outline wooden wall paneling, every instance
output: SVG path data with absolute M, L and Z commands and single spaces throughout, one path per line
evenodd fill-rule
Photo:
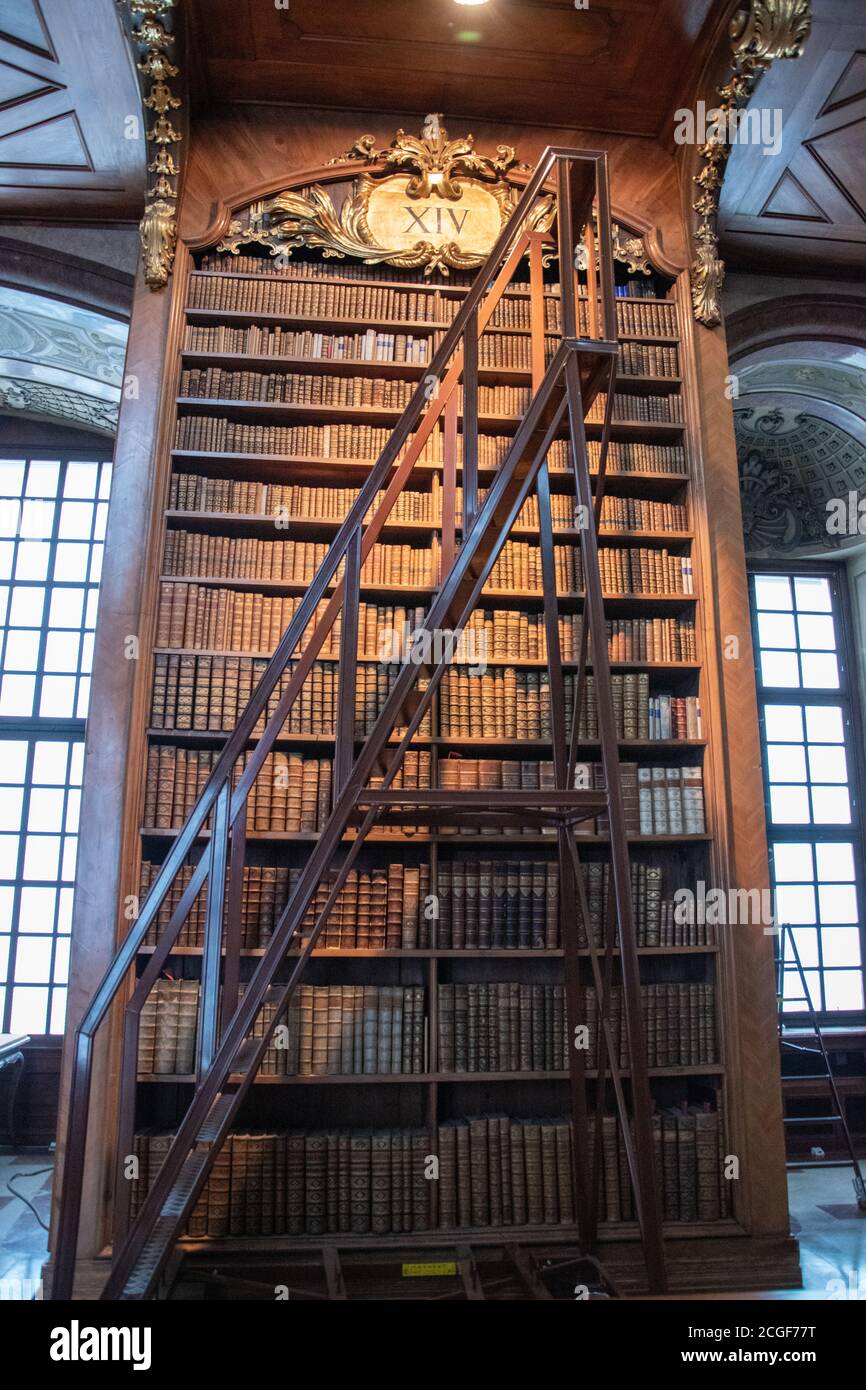
M 687 300 L 681 318 L 685 362 L 694 364 L 684 373 L 684 389 L 691 398 L 691 417 L 700 424 L 693 442 L 694 500 L 704 502 L 703 516 L 694 518 L 705 576 L 702 603 L 708 715 L 712 729 L 705 780 L 712 785 L 715 872 L 720 886 L 768 889 L 769 881 L 757 706 L 738 475 L 731 406 L 724 390 L 728 359 L 723 331 L 695 328 Z M 731 1105 L 729 1118 L 732 1152 L 741 1158 L 737 1214 L 751 1234 L 787 1234 L 788 1222 L 772 939 L 760 925 L 741 924 L 724 930 L 721 957 L 728 1024 Z M 728 656 L 730 638 L 736 639 L 738 656 Z
M 157 295 L 145 286 L 141 272 L 137 277 L 124 377 L 137 379 L 137 395 L 126 393 L 121 401 L 93 671 L 93 695 L 87 729 L 79 854 L 77 863 L 69 1001 L 63 1061 L 55 1194 L 59 1192 L 73 1032 L 115 951 L 122 898 L 138 891 L 138 883 L 130 884 L 129 870 L 137 861 L 135 845 L 142 770 L 140 757 L 130 757 L 130 750 L 141 749 L 145 717 L 145 678 L 149 660 L 129 660 L 124 653 L 127 637 L 138 637 L 140 654 L 146 653 L 154 618 L 156 566 L 153 549 L 161 502 L 159 468 L 174 389 L 174 378 L 167 379 L 171 333 L 180 312 L 169 291 Z M 105 1100 L 117 1092 L 117 1016 L 109 1039 L 107 1025 L 96 1052 L 93 1087 L 92 1126 L 83 1203 L 79 1249 L 82 1260 L 92 1260 L 103 1247 L 107 1217 L 106 1192 L 111 1169 L 113 1109 Z M 159 407 L 163 399 L 169 403 L 164 414 Z

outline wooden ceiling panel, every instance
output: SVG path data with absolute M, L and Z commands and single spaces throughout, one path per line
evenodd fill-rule
M 137 219 L 142 207 L 145 173 L 144 139 L 127 139 L 127 117 L 141 111 L 138 84 L 132 58 L 114 0 L 3 0 L 0 10 L 0 216 L 6 219 L 35 217 L 71 221 L 102 221 L 114 218 Z
M 204 76 L 204 101 L 307 105 L 406 111 L 406 116 L 446 107 L 450 116 L 517 121 L 655 136 L 661 134 L 684 74 L 714 18 L 714 0 L 595 0 L 585 9 L 576 8 L 573 0 L 493 0 L 488 6 L 462 7 L 449 0 L 292 0 L 289 8 L 229 0 L 188 0 L 195 46 Z
M 758 85 L 751 105 L 781 112 L 781 143 L 777 154 L 765 153 L 758 145 L 734 145 L 721 194 L 719 221 L 722 251 L 727 262 L 736 265 L 765 265 L 779 270 L 843 271 L 848 273 L 866 270 L 866 14 L 860 0 L 816 0 L 812 29 L 803 57 L 793 63 L 777 63 Z

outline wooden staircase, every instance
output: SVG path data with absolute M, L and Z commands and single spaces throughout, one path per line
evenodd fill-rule
M 94 1038 L 118 995 L 125 996 L 113 1260 L 103 1299 L 144 1299 L 155 1295 L 202 1188 L 255 1079 L 272 1034 L 294 993 L 335 902 L 371 830 L 388 824 L 534 825 L 552 828 L 557 849 L 569 1036 L 582 1024 L 578 962 L 578 913 L 589 922 L 573 827 L 583 819 L 606 813 L 609 819 L 612 886 L 603 950 L 589 945 L 599 1009 L 599 1070 L 594 1109 L 604 1113 L 608 1072 L 623 1134 L 651 1291 L 664 1290 L 665 1276 L 629 873 L 597 544 L 617 353 L 607 172 L 604 154 L 548 149 L 348 515 L 276 651 L 77 1031 L 63 1163 L 61 1206 L 52 1298 L 72 1297 L 89 1112 Z M 528 496 L 538 497 L 555 787 L 544 791 L 402 791 L 394 781 L 499 554 Z M 340 620 L 340 682 L 332 809 L 242 998 L 233 951 L 246 852 L 246 799 L 338 616 Z M 419 637 L 428 660 L 402 664 L 374 729 L 357 749 L 353 729 L 361 570 L 438 420 L 456 443 L 458 393 L 462 390 L 464 518 L 461 540 L 453 539 Z M 140 1013 L 201 890 L 207 890 L 195 1092 L 152 1189 L 129 1225 L 119 1163 L 132 1149 Z M 482 503 L 478 501 L 477 439 L 478 343 L 506 287 L 526 255 L 530 256 L 534 394 Z M 573 725 L 566 729 L 547 453 L 564 430 L 570 439 L 576 503 L 593 522 L 579 531 L 586 589 Z M 594 1254 L 601 1164 L 601 1123 L 590 1154 L 583 1052 L 569 1049 L 575 1209 L 582 1253 Z M 594 668 L 605 792 L 575 787 L 578 724 L 590 643 Z M 139 950 L 196 839 L 209 830 L 209 844 L 131 994 L 128 983 Z M 613 950 L 617 930 L 631 1069 L 631 1103 L 628 1112 L 609 1022 Z M 563 332 L 546 367 L 542 261 L 555 248 L 561 268 Z M 339 848 L 344 849 L 328 898 L 286 979 L 278 978 L 320 883 L 334 871 Z M 608 396 L 597 485 L 592 494 L 584 418 L 601 392 Z M 238 777 L 237 766 L 290 660 L 293 674 Z M 555 242 L 532 226 L 539 199 L 553 190 L 557 199 Z M 588 266 L 589 335 L 579 334 L 577 252 Z M 455 453 L 445 471 L 444 497 L 454 496 Z M 264 1009 L 273 1021 L 255 1029 Z M 328 600 L 318 623 L 315 608 Z

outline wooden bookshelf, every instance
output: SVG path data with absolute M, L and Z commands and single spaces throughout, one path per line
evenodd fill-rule
M 506 1111 L 518 1119 L 565 1113 L 568 1072 L 558 1069 L 456 1072 L 439 1068 L 439 1005 L 443 987 L 502 982 L 552 986 L 562 978 L 562 948 L 441 946 L 433 924 L 428 942 L 413 949 L 329 946 L 313 952 L 312 987 L 341 983 L 421 988 L 424 1001 L 426 1065 L 420 1073 L 258 1075 L 245 1111 L 251 1129 L 296 1126 L 309 1130 L 356 1124 L 425 1131 L 435 1152 L 437 1130 L 481 1110 Z M 359 448 L 359 457 L 190 444 L 186 431 L 192 416 L 262 425 L 393 426 L 401 408 L 250 400 L 185 393 L 180 373 L 208 370 L 403 381 L 412 389 L 426 372 L 422 363 L 191 347 L 193 330 L 259 328 L 342 334 L 368 331 L 426 337 L 430 353 L 449 321 L 437 312 L 418 319 L 203 306 L 199 285 L 215 296 L 224 283 L 265 282 L 265 274 L 192 269 L 179 331 L 170 477 L 330 489 L 360 486 L 378 450 Z M 641 373 L 618 376 L 617 395 L 677 400 L 671 420 L 614 418 L 606 491 L 609 498 L 679 507 L 686 522 L 671 528 L 603 525 L 600 541 L 613 552 L 645 549 L 690 558 L 695 547 L 688 395 L 682 370 L 668 377 Z M 550 862 L 555 846 L 549 835 L 388 830 L 371 833 L 358 872 L 381 870 L 392 863 L 427 872 L 429 892 L 436 895 L 449 867 L 462 862 Z M 644 675 L 650 696 L 700 701 L 705 677 L 700 625 L 695 622 L 702 597 L 699 573 L 692 592 L 611 592 L 605 611 L 613 623 L 688 621 L 694 650 L 682 659 L 648 659 L 611 650 L 613 672 L 632 681 Z M 168 485 L 162 515 L 163 537 L 185 532 L 203 537 L 327 544 L 340 523 L 334 512 L 281 516 L 279 531 L 268 510 L 219 510 L 173 504 Z M 690 1126 L 672 1112 L 685 1104 L 710 1107 L 721 1146 L 727 1109 L 726 1026 L 722 996 L 715 994 L 713 1061 L 649 1067 L 653 1091 L 668 1127 Z M 629 835 L 637 872 L 658 871 L 660 898 L 687 882 L 710 878 L 713 830 L 704 825 Z M 442 730 L 442 694 L 434 702 L 431 727 L 412 744 L 429 755 L 432 784 L 451 755 L 544 761 L 547 739 Z M 644 985 L 716 987 L 719 947 L 708 930 L 706 940 L 638 943 Z M 434 561 L 445 535 L 441 506 L 444 463 L 436 441 L 414 469 L 411 486 L 438 498 L 430 519 L 388 522 L 381 541 L 433 548 Z M 395 271 L 369 278 L 333 275 L 333 266 L 306 256 L 309 277 L 297 283 L 421 292 L 432 307 L 460 301 L 466 286 Z M 656 330 L 621 332 L 622 343 L 682 353 L 680 289 L 655 273 L 655 295 L 628 297 L 628 277 L 623 273 L 624 311 L 651 304 L 659 315 Z M 178 586 L 291 601 L 306 592 L 306 582 L 213 574 L 180 574 L 163 570 L 158 582 L 164 597 Z M 621 737 L 624 763 L 700 768 L 709 741 L 704 733 L 694 738 Z M 158 618 L 151 662 L 264 662 L 272 651 L 241 644 L 182 645 Z M 263 869 L 297 870 L 318 832 L 265 830 L 249 824 L 250 865 Z M 175 1110 L 173 1093 L 194 1083 L 192 1073 L 142 1073 L 136 1125 L 143 1131 L 166 1131 Z M 142 735 L 148 749 L 218 750 L 227 735 L 224 728 L 160 727 L 146 716 Z M 735 1232 L 730 1194 L 721 1180 L 715 1188 L 716 1220 L 699 1220 L 696 1190 L 681 1197 L 691 1214 L 666 1223 L 666 1236 Z M 362 601 L 385 608 L 424 605 L 433 593 L 436 575 L 428 584 L 362 584 Z M 540 621 L 541 591 L 518 585 L 485 589 L 481 604 L 486 612 L 525 612 Z M 331 757 L 336 737 L 312 720 L 304 732 L 284 732 L 276 746 L 291 754 Z M 140 859 L 157 865 L 178 829 L 140 822 Z M 530 368 L 488 364 L 480 367 L 481 384 L 529 386 Z M 619 1190 L 605 1211 L 624 1213 L 629 1205 L 615 1140 L 605 1179 Z M 485 662 L 493 670 L 531 673 L 547 669 L 544 658 L 496 655 Z M 588 872 L 605 861 L 607 836 L 599 830 L 577 836 Z M 171 958 L 179 978 L 196 979 L 203 948 L 180 944 Z M 519 416 L 480 411 L 479 430 L 507 440 Z M 269 1236 L 251 1239 L 204 1241 L 205 1248 L 268 1248 Z M 258 942 L 236 952 L 241 981 L 266 947 Z M 553 458 L 549 473 L 553 494 L 570 492 L 570 474 Z M 642 467 L 617 467 L 616 449 L 646 448 Z M 562 591 L 560 611 L 578 616 L 583 609 L 582 591 Z M 528 328 L 496 323 L 488 331 L 513 340 L 529 342 Z M 634 1224 L 622 1215 L 604 1226 L 613 1237 L 634 1237 Z M 275 1111 L 266 1097 L 292 1087 L 292 1111 Z M 560 545 L 576 546 L 579 531 L 560 524 L 554 538 Z M 520 523 L 511 539 L 531 543 L 538 535 L 537 526 Z M 496 464 L 482 458 L 477 469 L 482 486 L 489 484 Z M 599 747 L 597 737 L 581 741 L 581 753 L 591 760 Z M 653 467 L 656 449 L 667 449 L 674 463 Z M 549 313 L 556 313 L 556 286 L 544 291 Z M 557 1240 L 566 1228 L 556 1223 L 540 1228 Z M 529 286 L 509 294 L 517 303 L 528 300 Z M 596 440 L 602 426 L 590 419 L 586 434 Z M 379 660 L 361 648 L 358 663 Z M 566 649 L 564 671 L 578 664 Z M 593 1085 L 599 1073 L 587 1066 L 586 1075 Z M 337 661 L 323 652 L 318 664 Z M 142 965 L 154 948 L 141 949 Z M 206 829 L 195 844 L 208 845 Z

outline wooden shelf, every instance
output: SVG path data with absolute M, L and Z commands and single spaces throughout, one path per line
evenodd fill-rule
M 559 948 L 456 948 L 448 949 L 426 948 L 412 950 L 392 948 L 322 948 L 313 949 L 312 957 L 323 960 L 361 959 L 366 961 L 387 960 L 479 960 L 498 959 L 519 962 L 529 960 L 554 960 L 563 958 L 563 950 Z M 717 954 L 719 949 L 716 944 L 663 947 L 637 946 L 637 954 L 651 958 L 688 955 Z M 203 947 L 174 947 L 170 955 L 197 958 L 203 955 Z M 241 957 L 260 958 L 265 954 L 266 947 L 241 949 Z M 151 945 L 139 949 L 139 955 L 152 955 L 156 948 Z M 290 960 L 300 954 L 298 949 L 286 951 L 286 959 Z M 582 948 L 578 953 L 581 958 L 590 958 L 589 948 Z M 616 958 L 620 953 L 617 947 L 613 953 Z
M 257 354 L 238 352 L 184 349 L 181 353 L 181 360 L 186 366 L 206 368 L 215 365 L 241 370 L 254 369 L 267 373 L 284 369 L 298 374 L 419 380 L 429 371 L 429 363 L 382 361 L 354 358 L 331 358 L 296 355 Z M 616 376 L 616 393 L 636 392 L 650 394 L 661 394 L 682 389 L 681 376 L 655 376 L 621 371 Z M 532 380 L 532 367 L 479 366 L 479 380 L 507 384 L 530 385 Z
M 609 665 L 613 671 L 643 671 L 676 675 L 685 675 L 701 670 L 701 663 L 694 661 L 674 662 L 620 661 L 610 660 Z M 158 646 L 153 649 L 155 654 L 163 655 L 232 657 L 244 660 L 269 660 L 273 651 L 239 651 L 231 649 L 204 649 Z M 497 657 L 486 657 L 485 664 L 489 667 L 508 667 L 522 669 L 547 669 L 547 659 Z M 376 653 L 358 655 L 358 663 L 378 662 L 381 657 Z M 319 654 L 317 661 L 339 661 L 339 652 Z M 562 664 L 565 669 L 576 668 L 578 663 L 573 659 L 563 659 Z M 592 670 L 591 660 L 586 666 Z M 464 662 L 455 665 L 472 664 Z
M 285 517 L 264 513 L 240 513 L 167 510 L 165 516 L 167 525 L 173 529 L 183 529 L 211 534 L 249 534 L 274 539 L 289 538 L 293 535 L 326 538 L 335 535 L 342 523 L 342 518 Z M 631 545 L 636 542 L 669 545 L 690 543 L 694 538 L 692 531 L 634 530 L 603 528 L 597 533 L 602 541 L 615 545 Z M 427 536 L 442 533 L 442 522 L 410 521 L 385 521 L 381 533 L 386 536 L 409 535 Z M 578 543 L 582 534 L 578 528 L 554 527 L 554 541 L 560 543 Z M 538 539 L 538 526 L 518 525 L 509 534 L 510 539 Z M 463 528 L 458 524 L 458 532 Z
M 506 735 L 500 736 L 447 735 L 435 736 L 422 734 L 413 737 L 413 747 L 439 747 L 445 749 L 484 748 L 502 750 L 518 748 L 526 752 L 550 752 L 550 739 L 538 738 L 522 739 Z M 682 739 L 621 739 L 617 741 L 621 751 L 645 754 L 687 751 L 706 748 L 707 740 L 702 738 Z M 145 733 L 149 739 L 164 743 L 224 743 L 229 736 L 230 730 L 204 730 L 149 727 Z M 334 745 L 336 733 L 283 733 L 276 738 L 276 745 Z M 585 750 L 600 749 L 600 739 L 579 739 L 579 748 Z M 365 742 L 366 734 L 355 733 L 355 742 Z M 248 740 L 249 744 L 255 744 L 260 736 L 261 730 Z M 401 740 L 396 736 L 389 741 L 395 745 Z
M 341 478 L 360 486 L 369 474 L 376 460 L 237 452 L 215 452 L 182 448 L 172 450 L 174 459 L 203 476 L 236 478 L 239 466 L 253 480 L 269 482 L 308 481 L 323 485 Z M 687 473 L 652 471 L 639 472 L 608 469 L 605 475 L 605 490 L 616 495 L 624 495 L 635 488 L 642 489 L 655 496 L 684 487 L 691 481 Z M 444 471 L 441 463 L 422 462 L 415 465 L 409 483 L 430 479 Z M 551 491 L 573 491 L 571 474 L 566 469 L 550 469 Z M 497 471 L 493 465 L 479 464 L 479 478 L 490 478 Z M 458 462 L 457 473 L 462 476 L 462 464 Z M 598 473 L 592 472 L 591 481 L 596 482 Z
M 159 583 L 181 583 L 290 596 L 302 596 L 307 592 L 309 581 L 303 583 L 284 580 L 272 580 L 217 576 L 162 574 Z M 605 610 L 626 613 L 646 605 L 680 609 L 697 604 L 697 594 L 640 594 L 634 595 L 604 594 Z M 381 597 L 386 600 L 414 600 L 418 606 L 431 599 L 435 590 L 434 585 L 378 585 L 361 583 L 361 597 Z M 484 589 L 478 606 L 485 608 L 495 605 L 506 607 L 539 606 L 543 604 L 542 591 L 490 590 Z M 563 610 L 572 611 L 584 604 L 583 592 L 567 592 L 557 595 Z M 333 585 L 324 590 L 326 595 L 333 593 Z
M 219 1256 L 258 1254 L 265 1256 L 272 1252 L 277 1262 L 283 1253 L 320 1250 L 324 1240 L 334 1242 L 341 1252 L 374 1252 L 405 1251 L 412 1248 L 450 1253 L 465 1245 L 502 1246 L 517 1240 L 542 1247 L 575 1246 L 582 1249 L 577 1227 L 563 1223 L 549 1225 L 481 1227 L 434 1227 L 428 1231 L 385 1235 L 342 1233 L 336 1236 L 295 1234 L 268 1236 L 185 1237 L 177 1243 L 187 1257 L 200 1256 L 208 1259 Z M 714 1237 L 745 1237 L 746 1233 L 737 1222 L 729 1218 L 721 1218 L 715 1221 L 663 1222 L 663 1233 L 666 1239 L 703 1240 Z M 611 1222 L 599 1219 L 599 1231 L 606 1242 L 635 1242 L 639 1237 L 639 1229 L 635 1221 Z
M 367 842 L 410 845 L 414 844 L 441 843 L 462 847 L 470 845 L 520 847 L 526 845 L 548 845 L 555 849 L 556 838 L 552 833 L 474 835 L 432 833 L 374 832 L 367 836 Z M 628 837 L 629 843 L 637 847 L 653 845 L 677 847 L 684 843 L 705 843 L 712 840 L 712 834 L 703 832 L 656 835 L 632 835 Z M 282 832 L 247 830 L 246 840 L 283 844 L 311 844 L 318 840 L 319 832 Z M 180 826 L 165 829 L 143 826 L 139 832 L 142 837 L 158 840 L 173 840 L 177 838 Z M 610 843 L 607 835 L 591 834 L 575 836 L 578 845 L 602 846 Z M 209 840 L 210 831 L 202 831 L 196 838 L 200 840 Z M 350 832 L 343 838 L 350 840 L 356 837 Z
M 455 1073 L 435 1072 L 420 1073 L 285 1075 L 258 1074 L 254 1079 L 253 1086 L 272 1085 L 282 1086 L 411 1085 L 443 1084 L 462 1085 L 561 1082 L 568 1082 L 569 1072 L 561 1070 L 541 1071 Z M 648 1071 L 651 1077 L 685 1077 L 724 1074 L 723 1065 L 714 1063 L 704 1063 L 686 1066 L 650 1067 Z M 138 1078 L 140 1084 L 195 1084 L 195 1077 L 190 1074 L 142 1074 Z M 588 1079 L 598 1079 L 600 1074 L 597 1069 L 587 1068 L 585 1074 Z M 624 1078 L 630 1075 L 629 1068 L 623 1068 L 620 1073 Z M 233 1075 L 231 1081 L 236 1082 L 240 1077 Z
M 394 425 L 402 416 L 408 403 L 401 406 L 352 406 L 288 402 L 246 401 L 232 398 L 196 397 L 177 396 L 176 405 L 191 413 L 207 416 L 217 414 L 224 418 L 236 413 L 267 421 L 314 420 L 316 424 L 335 423 L 352 423 L 378 425 Z M 646 434 L 665 439 L 678 439 L 686 429 L 684 421 L 648 421 L 619 419 L 611 422 L 611 437 Z M 521 417 L 480 411 L 478 417 L 478 428 L 483 433 L 497 433 L 504 435 L 515 432 Z M 586 420 L 586 432 L 591 437 L 602 428 L 602 421 Z M 461 411 L 457 419 L 463 419 Z
M 319 278 L 246 271 L 230 271 L 196 270 L 192 272 L 192 279 L 240 279 L 255 282 L 278 282 L 282 284 L 333 285 L 348 287 L 377 288 L 435 293 L 464 297 L 471 287 L 444 280 L 435 282 L 412 280 L 402 281 L 385 279 L 324 275 Z M 614 295 L 615 302 L 664 305 L 676 309 L 676 302 L 670 299 L 644 296 Z M 529 298 L 530 290 L 528 283 L 517 287 L 517 282 L 512 282 L 512 287 L 504 291 L 504 298 Z M 546 283 L 543 298 L 561 300 L 561 294 Z M 588 296 L 584 292 L 578 296 L 581 303 L 588 304 Z

